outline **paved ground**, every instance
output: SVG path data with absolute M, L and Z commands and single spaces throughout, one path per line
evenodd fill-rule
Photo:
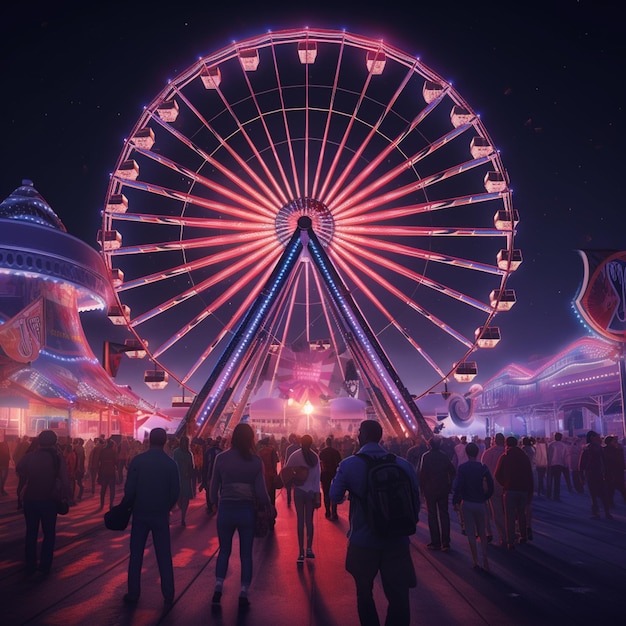
M 55 559 L 51 575 L 27 578 L 22 564 L 24 524 L 13 495 L 0 497 L 0 623 L 7 626 L 20 624 L 72 626 L 153 625 L 188 625 L 205 624 L 259 626 L 358 626 L 353 583 L 343 566 L 346 545 L 347 505 L 341 506 L 339 522 L 326 521 L 321 511 L 316 512 L 314 549 L 316 558 L 296 567 L 295 511 L 287 508 L 283 494 L 279 494 L 277 505 L 279 515 L 274 535 L 254 542 L 255 575 L 250 592 L 251 608 L 242 612 L 237 607 L 239 576 L 238 551 L 235 545 L 220 611 L 211 609 L 217 543 L 214 518 L 206 514 L 202 496 L 192 501 L 186 529 L 180 526 L 178 510 L 171 513 L 177 600 L 169 610 L 164 612 L 153 552 L 148 550 L 144 563 L 142 598 L 136 608 L 125 607 L 121 599 L 125 591 L 129 532 L 115 533 L 104 528 L 96 497 L 90 495 L 58 521 Z M 428 626 L 475 625 L 589 625 L 626 623 L 626 505 L 619 501 L 612 520 L 591 521 L 588 496 L 565 493 L 560 503 L 538 498 L 534 502 L 534 541 L 509 552 L 493 544 L 489 546 L 492 574 L 472 570 L 467 542 L 453 513 L 452 549 L 449 553 L 431 552 L 424 547 L 428 536 L 424 512 L 411 549 L 418 577 L 418 587 L 411 592 L 412 623 Z M 377 586 L 379 612 L 384 618 L 384 597 Z M 9 492 L 14 495 L 15 479 L 11 469 Z

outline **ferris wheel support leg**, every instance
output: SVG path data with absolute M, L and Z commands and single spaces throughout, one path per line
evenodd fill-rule
M 233 392 L 233 381 L 238 374 L 263 323 L 278 298 L 285 283 L 297 261 L 303 245 L 300 239 L 300 231 L 296 230 L 291 238 L 273 271 L 219 359 L 207 381 L 196 397 L 179 427 L 177 435 L 187 433 L 196 434 L 215 425 Z
M 401 432 L 403 436 L 419 434 L 426 438 L 432 437 L 432 431 L 421 412 L 400 379 L 343 281 L 312 229 L 310 218 L 303 216 L 298 223 L 299 227 L 307 232 L 308 238 L 307 245 L 314 263 L 322 276 L 330 297 L 345 325 L 353 335 L 355 340 L 363 346 L 370 367 L 367 368 L 380 383 L 381 388 L 385 390 L 385 394 L 394 410 L 387 418 L 395 421 L 395 430 Z

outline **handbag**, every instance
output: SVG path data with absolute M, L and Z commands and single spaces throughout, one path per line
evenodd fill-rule
M 273 526 L 274 514 L 273 506 L 265 504 L 257 503 L 255 507 L 255 519 L 254 536 L 259 538 L 266 537 Z
M 109 511 L 104 514 L 104 524 L 108 530 L 122 531 L 127 528 L 133 510 L 132 502 L 123 499 L 120 503 L 111 508 Z
M 302 486 L 307 480 L 309 472 L 309 466 L 288 466 L 281 469 L 280 476 L 285 486 L 288 486 L 292 484 L 296 486 Z
M 274 489 L 279 489 L 283 488 L 284 484 L 280 474 L 276 474 L 273 478 L 273 485 Z

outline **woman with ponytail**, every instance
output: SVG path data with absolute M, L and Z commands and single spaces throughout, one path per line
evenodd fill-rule
M 312 548 L 314 531 L 313 518 L 314 509 L 319 508 L 321 504 L 320 479 L 320 468 L 319 457 L 312 449 L 313 441 L 311 435 L 305 435 L 300 439 L 301 447 L 290 455 L 284 467 L 299 466 L 304 466 L 309 468 L 308 476 L 302 485 L 295 485 L 294 490 L 294 501 L 297 517 L 297 527 L 299 550 L 298 563 L 303 563 L 306 554 L 306 558 L 315 558 Z M 306 524 L 306 553 L 304 549 L 304 530 Z

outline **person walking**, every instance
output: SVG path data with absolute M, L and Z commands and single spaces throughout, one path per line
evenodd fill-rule
M 74 449 L 77 460 L 77 466 L 75 474 L 77 487 L 78 487 L 78 494 L 75 501 L 79 502 L 82 500 L 84 492 L 84 486 L 83 482 L 85 474 L 85 464 L 86 456 L 84 446 L 84 441 L 81 437 L 74 440 Z
M 9 446 L 4 434 L 0 443 L 0 496 L 7 496 L 8 494 L 5 488 L 8 475 L 11 456 Z
M 320 484 L 321 474 L 319 457 L 312 449 L 313 438 L 308 434 L 301 436 L 300 443 L 301 447 L 290 455 L 284 467 L 295 467 L 304 466 L 309 468 L 308 476 L 302 485 L 294 485 L 293 494 L 293 499 L 296 510 L 297 524 L 297 532 L 299 548 L 298 563 L 303 563 L 305 558 L 316 558 L 312 548 L 314 532 L 313 514 L 315 509 L 321 507 L 321 497 Z M 306 555 L 304 548 L 304 533 L 306 525 Z
M 98 478 L 99 461 L 101 453 L 103 449 L 103 440 L 99 438 L 96 438 L 92 449 L 88 458 L 88 469 L 91 481 L 91 494 L 95 496 L 95 488 Z
M 506 535 L 504 514 L 503 489 L 500 483 L 496 480 L 494 483 L 494 489 L 491 497 L 487 503 L 488 509 L 497 531 L 501 545 L 506 545 Z M 503 433 L 496 433 L 494 440 L 495 445 L 485 450 L 481 458 L 481 462 L 487 466 L 492 476 L 495 476 L 498 461 L 505 451 L 505 438 Z
M 285 457 L 281 461 L 281 469 L 285 466 L 289 458 L 294 452 L 300 448 L 299 438 L 295 433 L 291 433 L 288 438 L 288 445 L 285 451 Z M 287 507 L 290 508 L 291 506 L 293 490 L 293 485 L 294 484 L 290 483 L 285 485 L 285 491 L 287 498 Z
M 592 503 L 592 519 L 600 519 L 598 500 L 602 503 L 605 513 L 606 519 L 613 519 L 610 510 L 610 505 L 606 477 L 606 465 L 605 450 L 602 446 L 601 436 L 596 432 L 591 430 L 586 433 L 586 439 L 587 443 L 581 455 L 579 468 L 581 473 L 581 479 L 587 483 Z
M 19 478 L 18 489 L 18 498 L 22 503 L 26 527 L 25 546 L 26 574 L 33 574 L 38 568 L 44 575 L 51 571 L 56 536 L 57 504 L 59 498 L 70 500 L 70 487 L 64 458 L 57 448 L 57 434 L 51 430 L 44 430 L 38 435 L 36 448 L 24 454 L 16 466 L 16 471 Z M 40 525 L 43 535 L 39 563 L 37 557 L 37 545 Z M 60 494 L 57 490 L 57 477 L 60 482 Z
M 332 437 L 327 437 L 325 442 L 326 444 L 319 454 L 320 464 L 320 478 L 326 519 L 338 520 L 337 508 L 337 504 L 331 501 L 330 496 L 330 486 L 334 477 L 336 474 L 337 468 L 342 459 L 340 452 L 333 446 L 333 441 Z
M 178 500 L 178 506 L 181 512 L 181 526 L 186 527 L 186 516 L 190 500 L 193 496 L 193 489 L 192 485 L 194 468 L 193 457 L 190 448 L 189 438 L 183 435 L 180 439 L 179 446 L 173 452 L 173 458 L 177 465 L 180 483 L 180 492 Z
M 373 594 L 374 579 L 380 573 L 384 593 L 388 603 L 385 623 L 389 626 L 409 626 L 410 620 L 409 588 L 415 588 L 417 583 L 408 536 L 381 537 L 368 523 L 368 517 L 363 504 L 367 488 L 367 464 L 356 455 L 344 459 L 340 464 L 330 490 L 331 500 L 339 504 L 344 501 L 346 491 L 350 496 L 348 543 L 346 559 L 346 569 L 355 580 L 358 613 L 361 626 L 380 626 Z M 358 439 L 361 446 L 360 453 L 379 459 L 388 453 L 380 444 L 382 437 L 382 427 L 376 420 L 366 420 L 360 423 Z M 412 485 L 415 505 L 419 508 L 419 491 L 417 475 L 412 465 L 404 458 L 396 458 L 396 462 L 408 475 Z
M 109 492 L 109 508 L 113 507 L 116 493 L 117 471 L 117 453 L 115 441 L 110 437 L 106 443 L 105 447 L 101 451 L 98 460 L 98 481 L 101 487 L 100 492 L 100 506 L 98 510 L 101 511 L 104 507 L 105 496 L 108 488 Z
M 441 437 L 434 437 L 429 440 L 428 445 L 429 450 L 422 456 L 418 472 L 420 488 L 425 500 L 427 509 L 430 538 L 430 543 L 426 546 L 432 550 L 440 550 L 447 551 L 450 547 L 450 530 L 449 497 L 456 471 L 449 457 L 441 448 Z
M 453 489 L 453 505 L 462 508 L 466 531 L 474 569 L 479 569 L 476 539 L 478 535 L 481 544 L 482 560 L 482 567 L 485 571 L 489 571 L 487 548 L 488 543 L 486 530 L 485 505 L 493 493 L 494 487 L 493 478 L 487 466 L 476 460 L 480 450 L 475 443 L 471 442 L 466 447 L 467 462 L 462 464 L 458 467 Z
M 525 543 L 528 538 L 528 527 L 526 515 L 526 507 L 533 494 L 534 484 L 531 464 L 529 458 L 518 445 L 517 437 L 511 436 L 506 439 L 506 447 L 505 452 L 500 458 L 496 467 L 495 478 L 503 486 L 503 498 L 505 513 L 505 523 L 507 548 L 511 550 L 515 547 L 515 528 L 517 520 L 520 534 L 519 543 Z
M 150 431 L 148 450 L 133 457 L 128 467 L 124 491 L 124 500 L 131 503 L 133 508 L 130 541 L 130 556 L 128 568 L 128 589 L 123 601 L 129 604 L 136 604 L 139 600 L 141 589 L 141 572 L 147 537 L 151 533 L 159 571 L 161 590 L 166 606 L 173 602 L 175 594 L 169 521 L 170 511 L 178 501 L 180 490 L 178 470 L 176 462 L 163 451 L 168 436 L 163 428 L 155 428 Z
M 241 566 L 241 587 L 238 601 L 240 609 L 249 607 L 248 591 L 252 580 L 253 570 L 252 554 L 255 524 L 255 510 L 258 505 L 267 507 L 271 506 L 264 479 L 262 462 L 256 453 L 253 429 L 247 423 L 239 423 L 233 430 L 230 448 L 216 456 L 210 488 L 210 500 L 213 504 L 217 503 L 217 529 L 219 544 L 219 552 L 216 563 L 216 583 L 212 600 L 213 605 L 220 604 L 231 552 L 234 533 L 238 531 Z
M 560 495 L 561 477 L 565 478 L 569 478 L 568 467 L 569 463 L 568 458 L 568 447 L 562 439 L 562 433 L 556 432 L 554 435 L 554 440 L 549 444 L 547 449 L 548 455 L 548 483 L 547 496 L 555 501 L 560 503 Z
M 259 449 L 258 454 L 263 464 L 265 482 L 269 497 L 273 506 L 275 505 L 276 497 L 276 483 L 278 475 L 278 465 L 279 459 L 276 447 L 275 442 L 268 437 L 264 437 L 259 443 Z M 272 529 L 274 525 L 272 522 Z

